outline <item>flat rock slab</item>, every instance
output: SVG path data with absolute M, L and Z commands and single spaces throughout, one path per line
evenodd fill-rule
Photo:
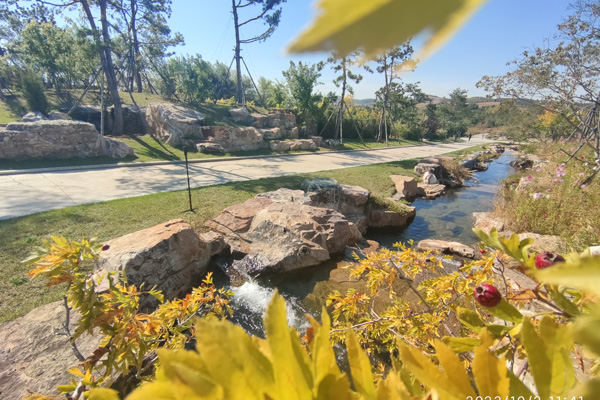
M 36 308 L 24 316 L 11 321 L 0 324 L 0 399 L 5 400 L 18 400 L 28 395 L 28 390 L 49 395 L 60 395 L 56 389 L 57 385 L 69 383 L 71 376 L 67 370 L 78 365 L 78 361 L 74 354 L 62 327 L 65 316 L 65 311 L 62 300 Z M 84 357 L 89 356 L 97 348 L 101 337 L 84 334 L 77 341 L 77 346 Z M 71 316 L 71 324 L 80 317 L 72 311 Z
M 417 195 L 420 197 L 424 197 L 427 199 L 434 199 L 441 196 L 445 191 L 445 185 L 439 184 L 427 184 L 419 182 L 418 187 Z
M 427 239 L 419 242 L 417 246 L 417 250 L 424 251 L 438 251 L 444 253 L 450 253 L 457 254 L 461 256 L 470 258 L 474 258 L 475 254 L 474 249 L 461 243 Z

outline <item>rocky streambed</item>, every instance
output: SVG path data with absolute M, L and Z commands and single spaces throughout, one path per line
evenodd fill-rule
M 470 213 L 481 209 L 471 209 L 458 193 L 484 192 L 487 199 L 492 195 L 492 189 L 484 178 L 477 184 L 467 182 L 467 189 L 451 189 L 464 184 L 461 179 L 446 173 L 444 157 L 421 160 L 414 171 L 423 178 L 421 183 L 409 177 L 390 176 L 390 184 L 396 187 L 396 195 L 388 200 L 391 209 L 370 200 L 370 193 L 362 187 L 343 185 L 328 179 L 318 179 L 304 182 L 302 190 L 281 189 L 259 195 L 243 203 L 229 207 L 220 214 L 207 222 L 203 233 L 197 233 L 184 220 L 175 220 L 109 241 L 99 263 L 99 273 L 110 271 L 126 274 L 130 284 L 158 287 L 168 299 L 183 296 L 200 283 L 204 274 L 212 269 L 222 285 L 230 286 L 234 292 L 235 320 L 251 333 L 261 335 L 261 315 L 276 288 L 287 300 L 290 323 L 302 329 L 304 312 L 318 313 L 328 293 L 335 288 L 345 291 L 349 283 L 347 271 L 339 267 L 339 262 L 356 254 L 377 250 L 381 244 L 371 239 L 383 230 L 395 241 L 403 240 L 420 216 L 421 210 L 434 209 L 436 204 L 449 204 L 452 198 L 471 225 Z M 56 335 L 61 329 L 63 308 L 57 302 L 32 311 L 24 317 L 0 325 L 0 385 L 3 399 L 20 398 L 26 389 L 49 393 L 56 384 L 68 381 L 67 367 L 78 364 L 65 337 Z M 468 257 L 477 256 L 467 245 L 421 242 L 421 247 L 456 252 Z M 98 341 L 97 337 L 83 336 L 78 347 L 92 350 Z M 157 304 L 153 297 L 142 298 L 141 305 L 144 310 L 152 310 Z M 474 169 L 488 169 L 486 164 L 470 160 Z M 491 168 L 490 176 L 499 181 L 501 173 Z M 483 204 L 481 197 L 467 204 Z M 450 197 L 439 197 L 449 189 Z M 411 206 L 404 203 L 419 197 Z M 505 165 L 502 156 L 497 165 Z M 418 239 L 426 237 L 413 232 Z

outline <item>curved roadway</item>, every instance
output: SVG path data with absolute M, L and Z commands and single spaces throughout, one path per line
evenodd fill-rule
M 182 190 L 187 188 L 185 165 L 180 163 L 147 163 L 142 165 L 128 164 L 121 166 L 97 166 L 93 167 L 23 171 L 0 171 L 0 220 L 55 209 L 82 204 L 100 202 L 161 192 Z M 302 153 L 290 155 L 210 160 L 197 160 L 190 163 L 190 172 L 191 184 L 193 188 L 246 180 L 336 169 L 438 155 L 473 146 L 493 142 L 478 135 L 467 141 L 427 145 L 354 151 L 313 153 Z

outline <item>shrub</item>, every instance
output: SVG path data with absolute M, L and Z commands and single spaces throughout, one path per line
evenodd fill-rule
M 21 90 L 30 111 L 39 112 L 47 116 L 49 109 L 48 101 L 45 92 L 43 82 L 41 77 L 33 71 L 28 69 L 22 72 L 20 78 L 20 82 Z

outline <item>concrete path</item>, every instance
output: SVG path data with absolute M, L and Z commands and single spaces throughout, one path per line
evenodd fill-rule
M 109 167 L 71 170 L 61 170 L 27 173 L 3 173 L 0 177 L 0 219 L 4 219 L 82 204 L 100 202 L 121 198 L 132 197 L 161 192 L 187 189 L 185 166 L 180 163 L 162 163 L 157 165 L 134 166 L 114 168 Z M 190 163 L 190 172 L 191 184 L 193 188 L 261 178 L 344 168 L 438 155 L 469 147 L 494 142 L 477 135 L 471 141 L 360 151 L 297 154 L 271 157 L 257 157 L 238 159 L 224 159 Z

